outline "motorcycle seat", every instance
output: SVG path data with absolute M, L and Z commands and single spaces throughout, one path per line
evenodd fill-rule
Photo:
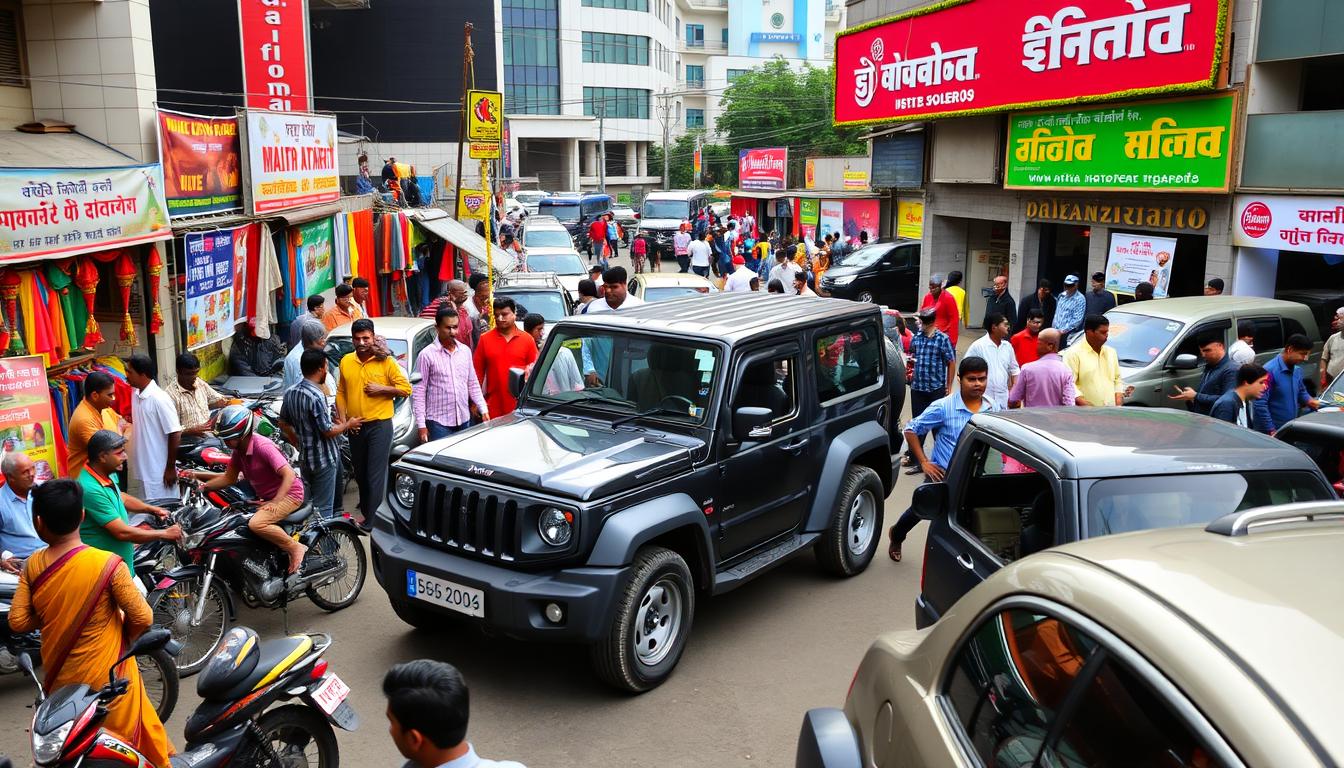
M 241 658 L 227 656 L 227 648 L 216 655 L 202 672 L 197 685 L 198 694 L 205 700 L 221 701 L 237 699 L 275 681 L 313 649 L 312 639 L 304 634 L 260 642 L 254 642 L 237 651 Z M 222 663 L 217 665 L 214 660 L 219 659 L 223 653 Z M 233 661 L 243 661 L 235 666 Z
M 303 522 L 312 515 L 314 508 L 312 504 L 304 504 L 282 520 L 283 523 L 296 525 Z

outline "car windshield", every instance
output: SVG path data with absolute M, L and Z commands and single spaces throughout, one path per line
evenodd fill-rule
M 1297 502 L 1329 500 L 1335 496 L 1315 475 L 1304 471 L 1267 471 L 1263 472 L 1224 473 L 1103 479 L 1093 484 L 1088 492 L 1088 535 L 1092 536 L 1195 524 L 1203 525 L 1228 514 L 1255 507 Z
M 655 417 L 699 425 L 706 420 L 721 356 L 717 348 L 676 340 L 585 329 L 581 330 L 557 329 L 548 341 L 543 358 L 535 367 L 529 386 L 529 397 L 548 403 L 566 400 L 581 400 L 592 407 L 635 413 L 662 408 Z
M 847 254 L 839 254 L 832 256 L 832 266 L 863 267 L 872 265 L 880 259 L 893 247 L 889 244 L 870 244 Z
M 674 200 L 645 200 L 641 210 L 641 219 L 670 219 L 679 221 L 687 219 L 689 214 L 689 205 L 686 201 Z
M 559 275 L 579 275 L 586 274 L 586 267 L 578 255 L 574 253 L 560 253 L 558 254 L 528 254 L 527 259 L 528 269 L 534 272 L 553 272 Z
M 527 247 L 564 248 L 573 248 L 573 241 L 567 230 L 558 229 L 530 229 L 526 231 L 525 242 Z
M 538 192 L 516 192 L 513 199 L 525 204 L 533 204 L 538 202 L 545 197 L 544 193 Z
M 506 296 L 513 299 L 517 306 L 516 313 L 520 319 L 531 313 L 539 314 L 548 321 L 554 321 L 567 315 L 564 296 L 562 291 L 558 289 L 519 290 L 515 289 L 497 291 L 497 296 Z
M 1340 407 L 1344 407 L 1344 374 L 1336 377 L 1326 390 L 1322 394 L 1320 398 L 1323 405 Z
M 1157 358 L 1177 336 L 1185 325 L 1181 322 L 1157 317 L 1112 311 L 1106 315 L 1110 322 L 1107 344 L 1115 351 L 1120 364 L 1128 366 L 1145 366 Z M 1078 343 L 1085 343 L 1080 336 Z
M 645 290 L 643 298 L 647 302 L 657 302 L 692 295 L 702 295 L 710 293 L 710 288 L 706 286 L 669 286 L 667 287 L 650 287 Z
M 544 214 L 553 216 L 561 221 L 577 221 L 580 216 L 580 209 L 578 204 L 543 204 L 540 207 L 539 212 Z

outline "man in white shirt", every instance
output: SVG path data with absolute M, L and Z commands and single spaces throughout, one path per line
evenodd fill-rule
M 996 407 L 1003 410 L 1007 410 L 1009 393 L 1020 371 L 1012 345 L 1008 340 L 1011 333 L 1011 325 L 1005 315 L 996 312 L 988 315 L 986 319 L 988 333 L 971 344 L 964 357 L 979 357 L 985 360 L 989 368 L 987 385 L 984 397 L 994 403 Z
M 675 257 L 679 267 L 679 271 L 683 273 L 689 272 L 689 247 L 693 238 L 689 231 L 681 230 L 676 233 L 673 238 L 673 248 Z
M 125 361 L 127 382 L 136 390 L 132 397 L 132 415 L 134 448 L 130 468 L 143 487 L 142 497 L 145 501 L 178 498 L 175 459 L 181 436 L 182 428 L 174 402 L 154 380 L 154 365 L 147 355 L 137 353 Z
M 733 256 L 732 261 L 735 270 L 727 277 L 724 287 L 724 292 L 747 292 L 751 290 L 751 280 L 758 276 L 745 266 L 745 258 L 739 254 Z
M 781 250 L 776 256 L 776 265 L 770 269 L 768 283 L 775 280 L 779 280 L 784 290 L 785 295 L 796 295 L 795 276 L 801 270 L 790 257 L 792 255 Z
M 603 272 L 604 297 L 589 303 L 585 312 L 589 314 L 608 312 L 617 312 L 636 307 L 645 303 L 640 299 L 627 293 L 627 271 L 620 266 L 607 269 Z M 611 338 L 586 338 L 582 345 L 582 357 L 584 378 L 588 386 L 601 386 L 611 362 Z
M 700 240 L 692 241 L 688 247 L 691 271 L 703 277 L 709 277 L 712 249 L 709 241 L 713 236 L 711 231 L 706 230 Z
M 1255 362 L 1256 353 L 1253 347 L 1253 342 L 1255 334 L 1255 327 L 1253 321 L 1243 320 L 1238 322 L 1237 339 L 1227 350 L 1227 354 L 1238 367 Z

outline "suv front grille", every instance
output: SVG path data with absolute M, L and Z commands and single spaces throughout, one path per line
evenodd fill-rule
M 416 539 L 441 549 L 454 550 L 485 559 L 514 561 L 518 545 L 518 529 L 519 505 L 517 501 L 490 493 L 423 480 L 419 484 L 416 500 L 407 524 L 410 532 Z

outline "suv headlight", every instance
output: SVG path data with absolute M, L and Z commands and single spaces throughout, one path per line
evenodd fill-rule
M 417 483 L 411 475 L 405 474 L 397 474 L 394 484 L 394 494 L 397 502 L 406 508 L 411 509 L 414 505 L 416 499 L 417 489 Z
M 556 508 L 546 508 L 541 514 L 538 521 L 538 531 L 543 541 L 549 545 L 557 547 L 565 546 L 571 540 L 573 531 L 573 514 Z
M 856 279 L 857 275 L 847 275 L 849 276 L 844 276 L 833 278 L 833 284 L 839 286 L 844 286 L 852 283 Z
M 43 765 L 54 763 L 60 756 L 62 749 L 74 725 L 74 721 L 68 721 L 50 733 L 45 735 L 38 734 L 34 728 L 31 738 L 34 759 L 38 764 Z

